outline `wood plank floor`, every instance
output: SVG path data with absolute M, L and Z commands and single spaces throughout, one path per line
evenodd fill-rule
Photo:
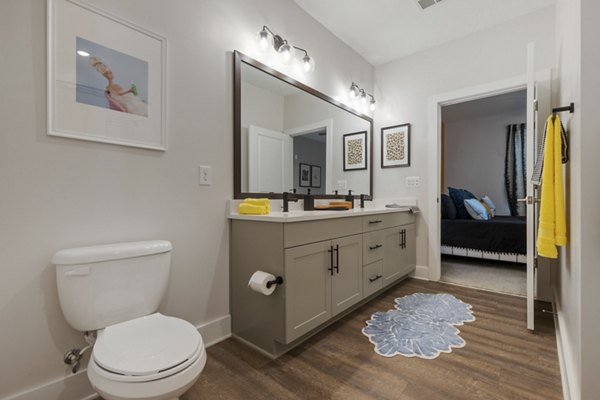
M 523 298 L 439 283 L 408 279 L 321 332 L 277 360 L 271 360 L 234 339 L 230 339 L 209 348 L 207 364 L 198 382 L 183 396 L 181 400 L 220 399 L 424 399 L 430 400 L 443 399 L 562 399 L 562 393 L 552 316 L 537 310 L 536 320 L 537 330 L 533 334 L 526 329 L 526 304 Z M 361 330 L 372 313 L 392 309 L 395 298 L 416 292 L 434 293 L 447 292 L 472 305 L 477 320 L 459 327 L 467 346 L 432 360 L 399 356 L 388 358 L 377 355 Z

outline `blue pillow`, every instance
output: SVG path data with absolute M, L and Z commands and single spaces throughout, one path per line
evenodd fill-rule
M 442 194 L 441 197 L 441 201 L 442 219 L 456 219 L 457 215 L 457 211 L 454 203 L 452 199 L 446 194 Z
M 466 190 L 448 187 L 449 194 L 453 201 L 457 211 L 457 219 L 469 219 L 470 216 L 466 209 L 464 205 L 464 200 L 469 199 L 473 199 L 476 197 L 472 193 Z
M 473 219 L 478 220 L 489 220 L 490 216 L 485 206 L 479 200 L 475 199 L 464 199 L 464 205 L 468 213 Z

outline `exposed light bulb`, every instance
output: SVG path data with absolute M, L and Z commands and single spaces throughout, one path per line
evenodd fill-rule
M 362 88 L 360 91 L 360 98 L 361 102 L 363 105 L 367 104 L 367 97 L 366 93 Z
M 376 101 L 372 98 L 369 105 L 369 109 L 372 111 L 374 111 L 376 108 Z
M 77 53 L 79 55 L 85 57 L 89 57 L 90 55 L 91 54 L 87 52 L 82 50 L 78 50 Z
M 272 40 L 267 30 L 263 26 L 263 29 L 258 33 L 257 37 L 259 44 L 260 50 L 264 51 L 268 50 L 271 45 Z
M 292 46 L 285 42 L 279 49 L 278 51 L 284 64 L 288 64 L 292 60 L 293 56 L 293 50 Z
M 358 86 L 354 83 L 352 83 L 352 84 L 349 91 L 349 95 L 351 99 L 353 99 L 357 96 L 358 92 Z
M 306 73 L 312 72 L 314 70 L 315 66 L 314 59 L 312 59 L 307 53 L 303 58 L 302 60 L 303 68 Z

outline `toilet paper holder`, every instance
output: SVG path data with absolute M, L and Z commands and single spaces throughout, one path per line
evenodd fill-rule
M 275 280 L 270 280 L 272 281 L 267 282 L 266 287 L 269 288 L 274 285 L 279 285 L 283 284 L 283 279 L 281 276 L 277 276 Z

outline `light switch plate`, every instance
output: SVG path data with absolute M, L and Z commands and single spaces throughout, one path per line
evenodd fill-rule
M 420 186 L 420 177 L 418 176 L 409 176 L 411 177 L 406 177 L 406 187 L 410 187 L 415 188 Z
M 202 165 L 200 166 L 199 167 L 199 185 L 204 186 L 208 186 L 212 184 L 212 175 L 211 166 L 206 166 Z
M 338 180 L 337 183 L 338 190 L 346 190 L 347 188 L 347 180 Z

